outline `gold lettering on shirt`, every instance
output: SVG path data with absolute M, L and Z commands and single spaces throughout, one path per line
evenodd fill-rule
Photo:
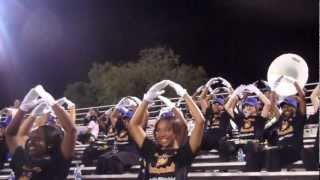
M 174 173 L 176 168 L 175 165 L 174 161 L 173 163 L 172 161 L 171 164 L 164 167 L 152 167 L 150 163 L 149 168 L 149 172 L 152 174 L 161 174 L 170 173 Z

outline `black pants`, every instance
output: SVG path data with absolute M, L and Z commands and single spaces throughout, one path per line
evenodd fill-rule
M 218 150 L 218 153 L 221 161 L 229 161 L 232 155 L 235 151 L 235 147 L 234 144 L 227 142 L 227 137 L 222 137 L 209 130 L 208 131 L 204 133 L 202 141 L 201 149 L 204 150 L 209 150 L 207 151 L 214 149 Z
M 245 145 L 244 146 L 244 151 L 246 155 L 245 160 L 246 160 L 246 164 L 244 168 L 244 171 L 249 172 L 254 172 L 259 171 L 264 167 L 265 163 L 265 152 L 263 148 L 263 145 L 260 144 L 255 142 L 249 142 Z
M 122 173 L 129 168 L 134 165 L 138 165 L 139 163 L 139 156 L 137 152 L 133 151 L 120 151 L 115 153 L 111 151 L 100 156 L 97 163 L 96 173 L 99 174 L 120 174 Z
M 220 157 L 221 161 L 229 161 L 233 159 L 234 159 L 235 156 L 239 147 L 239 145 L 237 145 L 233 142 L 228 141 L 226 137 L 219 139 L 219 146 L 218 153 Z
M 280 171 L 282 167 L 283 168 L 292 163 L 300 159 L 300 150 L 299 148 L 291 147 L 282 147 L 275 149 L 271 149 L 267 151 L 266 152 L 266 167 L 268 171 Z
M 8 151 L 6 144 L 3 139 L 2 141 L 1 139 L 0 144 L 0 169 L 2 169 L 4 165 L 5 161 L 6 163 L 6 158 Z
M 108 152 L 112 148 L 104 148 L 103 145 L 97 145 L 93 143 L 85 149 L 82 158 L 82 162 L 87 166 L 93 165 L 95 160 L 96 161 L 97 161 L 100 155 L 101 155 Z

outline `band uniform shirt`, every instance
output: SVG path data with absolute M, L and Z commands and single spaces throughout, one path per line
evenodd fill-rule
M 209 132 L 220 138 L 226 136 L 230 122 L 229 124 L 229 117 L 227 112 L 225 111 L 220 114 L 210 114 L 206 113 L 206 128 L 207 132 Z
M 278 121 L 275 126 L 276 126 L 277 143 L 275 143 L 279 146 L 291 146 L 296 148 L 300 148 L 302 146 L 303 142 L 303 133 L 304 125 L 306 117 L 307 116 L 303 115 L 297 111 L 295 116 L 288 119 L 283 116 L 280 116 Z
M 18 146 L 15 151 L 12 157 L 12 162 L 11 160 L 10 166 L 13 170 L 17 179 L 22 178 L 33 180 L 61 180 L 66 179 L 67 176 L 71 165 L 71 160 L 66 160 L 63 156 L 60 150 L 56 153 L 52 153 L 52 155 L 45 158 L 34 163 L 30 163 L 30 161 L 28 161 L 29 157 L 25 149 L 20 146 Z
M 147 179 L 152 180 L 183 180 L 187 179 L 187 168 L 190 166 L 195 155 L 192 152 L 190 146 L 188 142 L 181 146 L 177 149 L 165 150 L 161 150 L 160 147 L 155 144 L 155 142 L 147 138 L 145 138 L 142 146 L 139 150 L 140 154 L 143 159 L 143 165 L 139 174 L 140 179 L 147 180 Z
M 239 130 L 239 137 L 240 139 L 251 140 L 257 140 L 262 141 L 263 139 L 263 137 L 264 127 L 267 121 L 267 118 L 262 117 L 259 113 L 257 116 L 254 116 L 246 118 L 243 113 L 239 113 L 237 114 L 235 113 L 233 118 L 229 115 L 230 116 L 229 118 L 234 120 Z

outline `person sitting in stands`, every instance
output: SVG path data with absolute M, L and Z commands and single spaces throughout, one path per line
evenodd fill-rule
M 276 148 L 273 148 L 266 151 L 266 165 L 268 171 L 280 171 L 283 167 L 296 161 L 300 159 L 300 153 L 302 148 L 303 142 L 303 131 L 304 125 L 306 118 L 306 109 L 304 97 L 304 93 L 300 86 L 299 86 L 297 82 L 293 82 L 294 86 L 295 86 L 298 93 L 298 96 L 289 97 L 285 98 L 283 102 L 280 105 L 282 112 L 280 116 L 278 121 L 271 127 L 273 130 L 273 135 L 276 139 Z
M 142 103 L 139 106 L 129 124 L 129 131 L 137 145 L 141 156 L 144 162 L 141 170 L 139 174 L 139 179 L 147 180 L 148 179 L 162 179 L 160 178 L 183 180 L 187 179 L 187 171 L 200 146 L 203 133 L 204 119 L 200 110 L 189 95 L 185 89 L 178 84 L 168 80 L 164 80 L 153 85 L 144 96 Z M 161 118 L 156 121 L 153 135 L 156 142 L 153 141 L 147 138 L 146 134 L 142 127 L 144 113 L 147 111 L 148 104 L 153 102 L 155 98 L 161 94 L 163 90 L 167 85 L 171 86 L 176 91 L 178 95 L 184 99 L 193 118 L 195 126 L 188 141 L 184 145 L 179 145 L 177 141 L 177 135 L 174 130 L 176 128 L 173 119 Z
M 98 119 L 100 134 L 104 135 L 100 137 L 94 141 L 90 142 L 90 146 L 87 147 L 84 151 L 82 158 L 82 162 L 87 166 L 89 166 L 95 164 L 100 155 L 101 155 L 109 151 L 111 151 L 114 144 L 116 134 L 114 129 L 112 126 L 110 117 L 113 110 L 113 108 L 110 108 L 99 116 Z
M 213 84 L 219 83 L 219 78 L 213 78 L 208 81 L 200 97 L 200 102 L 202 111 L 205 115 L 205 130 L 202 142 L 202 150 L 210 150 L 214 149 L 218 150 L 220 159 L 223 161 L 228 161 L 230 154 L 228 154 L 228 151 L 220 151 L 220 147 L 224 148 L 229 144 L 225 143 L 227 139 L 228 134 L 230 134 L 229 130 L 231 129 L 229 118 L 227 113 L 224 108 L 225 99 L 223 95 L 218 95 L 212 94 L 213 98 L 212 100 L 208 100 L 207 95 L 209 87 Z
M 86 129 L 84 132 L 80 132 L 80 133 L 78 136 L 79 141 L 84 144 L 88 144 L 89 142 L 93 142 L 98 138 L 99 130 L 99 126 L 98 121 L 97 123 L 99 113 L 98 110 L 91 108 L 86 115 L 84 119 L 86 125 Z
M 113 130 L 115 134 L 115 141 L 112 149 L 109 151 L 101 155 L 98 159 L 96 171 L 97 174 L 119 174 L 130 168 L 131 166 L 139 164 L 139 159 L 138 152 L 136 146 L 128 132 L 128 125 L 131 118 L 134 112 L 139 104 L 136 100 L 132 100 L 132 98 L 121 99 L 120 101 L 113 110 L 110 117 Z M 144 115 L 144 122 L 147 117 L 146 112 Z
M 15 116 L 8 126 L 6 133 L 6 141 L 9 151 L 12 155 L 10 166 L 13 170 L 17 179 L 46 180 L 59 180 L 66 179 L 69 169 L 74 150 L 75 143 L 76 129 L 70 117 L 63 108 L 58 105 L 54 98 L 39 85 L 34 88 L 32 88 L 24 98 Z M 63 129 L 63 131 L 52 126 L 44 125 L 30 132 L 30 130 L 37 116 L 42 115 L 46 110 L 48 106 L 52 108 L 58 119 Z M 32 109 L 33 109 L 28 118 L 24 120 L 24 116 Z
M 239 142 L 240 146 L 244 150 L 246 163 L 244 170 L 247 171 L 258 171 L 262 168 L 264 160 L 263 159 L 263 150 L 260 145 L 263 140 L 264 127 L 271 107 L 271 103 L 261 91 L 257 87 L 252 84 L 246 86 L 242 85 L 237 88 L 233 93 L 228 101 L 225 105 L 225 108 L 229 115 L 232 120 L 237 124 L 239 131 L 239 137 L 241 142 Z M 245 91 L 255 94 L 261 100 L 264 105 L 261 112 L 259 113 L 258 100 L 254 97 L 247 96 L 242 103 L 242 111 L 238 114 L 235 113 L 234 110 L 238 101 L 239 101 L 239 96 Z

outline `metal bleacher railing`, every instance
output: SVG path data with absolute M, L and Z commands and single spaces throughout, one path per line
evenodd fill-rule
M 102 106 L 96 106 L 84 108 L 80 108 L 76 109 L 76 124 L 81 125 L 82 123 L 82 119 L 86 114 L 89 110 L 90 108 L 94 108 L 98 110 L 101 112 L 108 110 L 110 108 L 116 106 L 114 105 L 104 105 Z M 310 94 L 311 94 L 313 90 L 319 82 L 315 82 L 313 83 L 309 83 L 305 85 L 306 100 L 307 106 L 307 113 L 310 114 L 313 112 L 312 105 L 310 99 Z M 157 115 L 159 112 L 160 108 L 164 106 L 160 101 L 161 100 L 155 100 L 155 101 L 152 106 L 149 107 L 149 115 L 150 119 L 154 119 Z M 185 105 L 184 101 L 181 101 L 182 110 L 184 111 L 186 110 L 184 105 Z M 171 101 L 176 102 L 180 99 L 178 98 L 171 98 Z

